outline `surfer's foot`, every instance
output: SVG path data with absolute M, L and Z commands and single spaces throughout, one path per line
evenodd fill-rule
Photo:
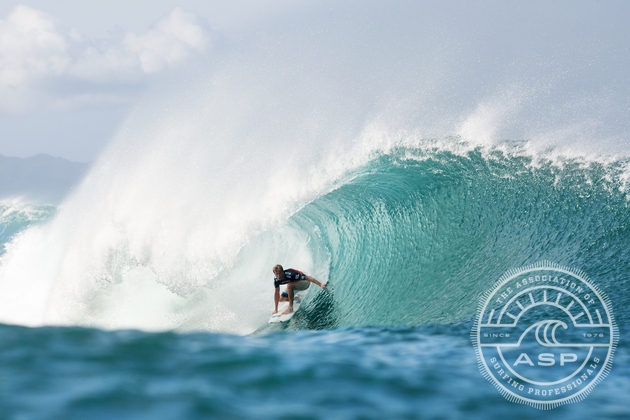
M 322 284 L 321 288 L 325 288 L 328 283 L 328 281 L 326 281 L 323 283 Z
M 282 314 L 284 315 L 289 314 L 293 312 L 293 308 L 291 307 L 289 307 L 289 308 L 285 310 Z

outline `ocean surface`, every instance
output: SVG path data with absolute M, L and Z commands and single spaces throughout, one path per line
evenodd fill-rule
M 59 204 L 44 206 L 20 197 L 0 201 L 0 419 L 193 419 L 216 418 L 390 419 L 419 418 L 444 419 L 630 419 L 630 200 L 629 95 L 627 1 L 603 8 L 598 2 L 533 3 L 411 2 L 329 2 L 306 13 L 262 22 L 248 34 L 221 39 L 203 59 L 158 79 L 131 111 L 83 179 Z M 587 274 L 609 300 L 620 333 L 611 371 L 583 401 L 546 410 L 507 401 L 479 370 L 471 334 L 481 299 L 507 271 L 546 260 Z M 323 290 L 311 286 L 299 311 L 288 324 L 267 324 L 273 308 L 273 265 L 297 268 L 329 285 Z
M 200 419 L 209 418 L 429 418 L 434 419 L 495 418 L 506 417 L 524 419 L 591 418 L 618 419 L 629 418 L 627 400 L 630 370 L 630 353 L 623 347 L 617 352 L 612 372 L 584 401 L 547 411 L 508 402 L 478 372 L 474 353 L 468 339 L 469 326 L 457 324 L 419 327 L 345 327 L 323 330 L 307 330 L 242 337 L 222 334 L 145 333 L 136 331 L 105 331 L 81 328 L 46 328 L 32 329 L 4 326 L 0 329 L 2 359 L 0 367 L 2 374 L 1 396 L 2 418 L 15 419 L 62 418 L 66 419 L 103 418 L 161 419 L 180 418 Z M 621 336 L 629 338 L 627 328 Z

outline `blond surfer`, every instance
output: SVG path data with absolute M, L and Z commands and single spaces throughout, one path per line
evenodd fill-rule
M 324 288 L 328 282 L 321 283 L 314 278 L 298 270 L 291 268 L 286 270 L 280 265 L 278 264 L 273 267 L 272 271 L 274 275 L 274 286 L 275 290 L 274 297 L 275 308 L 273 314 L 278 313 L 278 304 L 281 299 L 280 294 L 280 285 L 286 284 L 289 306 L 282 314 L 288 314 L 293 312 L 294 292 L 308 289 L 311 283 L 317 284 L 319 287 Z

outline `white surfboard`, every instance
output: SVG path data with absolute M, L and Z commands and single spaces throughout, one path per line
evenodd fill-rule
M 297 293 L 294 295 L 293 312 L 288 314 L 281 314 L 288 308 L 289 304 L 288 301 L 283 302 L 279 302 L 278 307 L 278 312 L 270 317 L 268 323 L 273 323 L 284 322 L 289 321 L 298 310 L 302 302 L 302 296 Z

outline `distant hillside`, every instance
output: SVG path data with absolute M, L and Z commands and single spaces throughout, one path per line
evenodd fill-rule
M 58 204 L 65 195 L 80 181 L 89 168 L 90 164 L 73 162 L 62 158 L 58 158 L 42 154 L 27 158 L 9 157 L 0 155 L 0 199 L 12 197 L 23 197 L 28 200 L 38 203 Z

